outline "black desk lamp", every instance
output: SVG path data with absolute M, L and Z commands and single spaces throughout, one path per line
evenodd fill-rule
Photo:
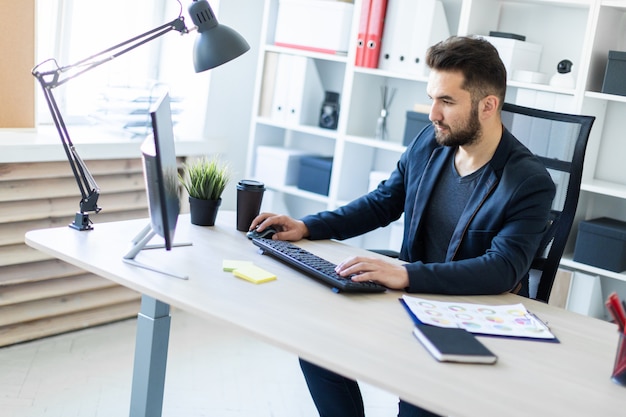
M 173 30 L 185 34 L 190 32 L 185 25 L 181 10 L 180 16 L 172 21 L 70 65 L 60 67 L 55 59 L 48 59 L 33 68 L 32 73 L 40 83 L 47 103 L 81 194 L 80 211 L 76 213 L 75 220 L 68 226 L 81 231 L 93 229 L 88 212 L 98 213 L 101 209 L 97 204 L 99 189 L 93 177 L 78 154 L 71 140 L 66 126 L 53 94 L 52 90 L 81 74 L 122 55 Z M 195 41 L 193 59 L 195 71 L 200 72 L 219 66 L 245 53 L 250 47 L 242 36 L 227 26 L 219 24 L 207 0 L 194 0 L 188 10 L 199 34 Z M 51 63 L 53 68 L 45 71 L 40 69 L 45 63 Z

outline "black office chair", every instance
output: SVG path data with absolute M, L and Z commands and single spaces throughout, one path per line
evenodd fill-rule
M 544 302 L 548 301 L 560 262 L 574 219 L 579 198 L 585 152 L 589 136 L 595 117 L 552 112 L 507 103 L 503 105 L 502 118 L 503 124 L 543 162 L 550 173 L 557 187 L 556 195 L 552 207 L 549 227 L 540 245 L 540 249 L 531 266 L 531 280 L 538 279 L 536 295 L 531 293 L 531 297 Z M 375 249 L 372 251 L 392 257 L 398 257 L 397 251 Z
M 540 110 L 506 103 L 503 105 L 502 118 L 503 124 L 543 162 L 551 175 L 557 187 L 555 198 L 553 202 L 549 227 L 543 240 L 538 254 L 534 260 L 531 269 L 538 272 L 537 294 L 532 297 L 543 302 L 548 302 L 554 281 L 568 238 L 574 220 L 579 198 L 585 152 L 590 133 L 595 117 L 569 114 Z

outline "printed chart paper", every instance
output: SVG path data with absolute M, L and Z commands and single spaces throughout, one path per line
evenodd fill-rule
M 544 323 L 539 320 L 526 309 L 523 304 L 501 305 L 484 305 L 469 303 L 441 302 L 403 295 L 402 300 L 410 311 L 422 323 L 441 327 L 462 328 L 470 332 L 477 334 L 530 338 L 541 339 L 556 339 Z

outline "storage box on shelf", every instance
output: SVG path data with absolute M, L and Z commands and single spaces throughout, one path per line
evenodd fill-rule
M 517 71 L 523 70 L 528 71 L 538 71 L 541 57 L 542 45 L 530 42 L 507 38 L 494 36 L 485 36 L 486 39 L 495 46 L 507 70 L 507 75 L 510 80 Z
M 300 170 L 301 157 L 308 153 L 301 150 L 270 146 L 258 146 L 256 149 L 256 168 L 254 174 L 254 178 L 264 182 L 267 187 L 273 187 L 280 188 L 289 185 L 293 185 L 297 184 Z
M 601 92 L 609 94 L 614 94 L 626 96 L 626 52 L 620 51 L 614 51 L 612 50 L 608 52 L 608 61 Z
M 349 48 L 350 40 L 350 31 L 354 7 L 352 3 L 321 0 L 279 0 L 275 37 L 275 44 L 277 45 L 327 53 L 341 53 L 346 54 Z
M 332 169 L 333 157 L 315 156 L 302 156 L 300 159 L 300 168 L 297 185 L 300 189 L 323 195 L 328 195 Z
M 429 115 L 425 113 L 417 112 L 408 110 L 406 113 L 406 120 L 404 133 L 403 140 L 403 146 L 408 146 L 411 141 L 415 138 L 420 131 L 430 124 Z
M 626 271 L 626 222 L 608 218 L 600 218 L 580 222 L 578 230 L 574 255 L 574 261 L 584 263 L 604 269 L 616 272 Z

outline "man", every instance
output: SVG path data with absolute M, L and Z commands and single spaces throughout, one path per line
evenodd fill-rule
M 353 281 L 376 281 L 390 288 L 423 293 L 456 294 L 495 294 L 512 291 L 528 295 L 528 272 L 548 223 L 548 216 L 556 188 L 542 163 L 503 127 L 500 114 L 506 91 L 506 70 L 495 48 L 484 39 L 472 37 L 452 37 L 433 46 L 428 50 L 426 60 L 431 70 L 426 91 L 432 102 L 429 117 L 433 124 L 421 132 L 402 155 L 394 172 L 372 192 L 334 211 L 326 211 L 297 220 L 284 215 L 261 213 L 250 225 L 260 231 L 271 225 L 279 231 L 272 238 L 295 241 L 301 239 L 346 239 L 387 225 L 405 213 L 405 226 L 400 258 L 408 263 L 401 266 L 370 257 L 352 257 L 340 263 L 336 270 L 342 276 L 354 275 Z M 356 382 L 302 360 L 301 365 L 310 390 L 321 417 L 364 416 L 362 398 Z M 428 416 L 433 414 L 400 400 L 399 417 Z

